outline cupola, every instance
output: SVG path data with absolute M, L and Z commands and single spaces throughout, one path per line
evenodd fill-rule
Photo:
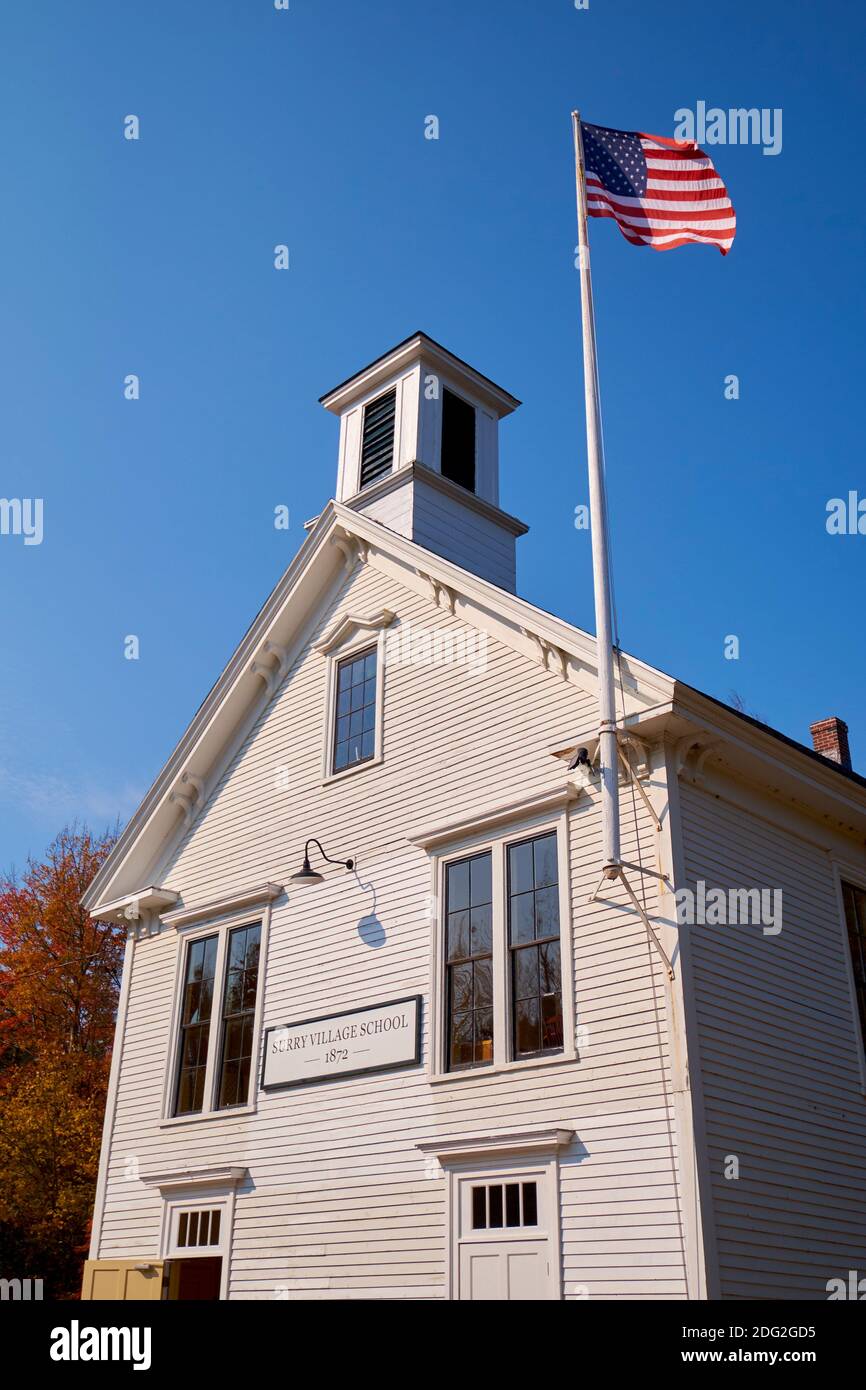
M 517 399 L 424 334 L 416 333 L 321 398 L 322 405 L 340 418 L 339 462 L 336 498 L 345 505 L 365 513 L 401 535 L 513 593 L 516 587 L 516 540 L 528 527 L 499 507 L 499 422 L 521 404 Z

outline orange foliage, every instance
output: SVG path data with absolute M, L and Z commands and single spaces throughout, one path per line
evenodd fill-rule
M 22 879 L 0 878 L 0 1266 L 0 1277 L 43 1277 L 48 1298 L 75 1296 L 95 1184 L 124 935 L 115 924 L 91 921 L 79 900 L 115 841 L 113 834 L 97 839 L 84 829 L 66 828 L 51 845 L 44 862 L 29 861 Z

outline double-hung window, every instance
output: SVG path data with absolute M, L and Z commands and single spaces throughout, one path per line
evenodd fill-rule
M 441 864 L 441 1044 L 438 1070 L 452 1073 L 562 1055 L 568 1049 L 570 993 L 565 977 L 564 924 L 568 917 L 564 865 L 563 827 L 501 837 L 492 844 L 455 857 L 445 857 Z
M 249 1103 L 254 1060 L 259 986 L 259 961 L 262 925 L 258 921 L 196 936 L 185 943 L 179 1016 L 172 1114 L 178 1117 L 229 1109 Z
M 338 662 L 336 668 L 336 682 L 333 742 L 332 773 L 339 773 L 359 764 L 373 759 L 376 753 L 378 682 L 377 676 L 378 656 L 377 646 L 373 645 Z

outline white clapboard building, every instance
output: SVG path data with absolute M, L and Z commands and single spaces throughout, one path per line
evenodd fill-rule
M 620 882 L 600 882 L 597 657 L 591 636 L 516 596 L 515 545 L 526 527 L 499 506 L 498 431 L 519 401 L 423 334 L 414 335 L 322 398 L 340 422 L 338 486 L 89 889 L 89 911 L 127 927 L 126 953 L 84 1297 L 98 1299 L 680 1299 L 819 1298 L 866 1270 L 864 1010 L 866 1006 L 866 781 L 852 772 L 840 720 L 815 725 L 821 751 L 810 750 L 626 654 L 619 660 L 622 854 L 638 909 Z M 672 620 L 684 570 L 669 571 Z

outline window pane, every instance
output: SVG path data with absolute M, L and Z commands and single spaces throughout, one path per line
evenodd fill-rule
M 510 940 L 512 945 L 517 945 L 533 941 L 535 933 L 534 902 L 534 894 L 530 892 L 512 898 L 509 905 L 510 925 Z
M 473 973 L 475 1007 L 479 1008 L 492 1009 L 493 1004 L 492 985 L 492 963 L 490 959 L 475 961 L 472 967 Z
M 188 1213 L 185 1212 L 180 1214 L 178 1233 L 178 1246 L 185 1246 L 187 1242 Z
M 535 998 L 539 991 L 538 948 L 531 946 L 515 951 L 513 959 L 514 963 L 513 989 L 515 999 Z
M 545 888 L 535 892 L 535 931 L 536 939 L 542 939 L 559 935 L 559 911 L 558 888 Z
M 472 1188 L 472 1223 L 473 1229 L 485 1229 L 487 1224 L 486 1217 L 486 1188 L 482 1186 Z
M 540 1051 L 539 1012 L 538 1003 L 536 999 L 517 1001 L 515 1006 L 516 1018 L 516 1051 L 518 1055 L 534 1053 Z
M 470 861 L 471 879 L 471 905 L 477 906 L 492 903 L 492 867 L 490 854 L 483 854 Z
M 557 941 L 549 943 L 538 948 L 539 968 L 539 992 L 543 995 L 561 992 L 560 943 Z
M 503 1185 L 497 1184 L 489 1187 L 488 1191 L 489 1199 L 489 1228 L 501 1228 L 503 1224 Z
M 509 893 L 514 894 L 529 891 L 534 887 L 533 872 L 532 846 L 530 842 L 509 846 Z
M 483 907 L 474 907 L 470 909 L 470 947 L 472 956 L 489 953 L 492 948 L 492 907 L 488 905 Z
M 456 1068 L 472 1064 L 474 1059 L 473 1048 L 473 1016 L 471 1012 L 451 1015 L 450 1061 L 452 1067 Z
M 473 998 L 473 967 L 471 963 L 451 967 L 451 1007 L 454 1013 L 464 1012 L 472 1008 Z
M 558 884 L 557 848 L 556 834 L 549 834 L 534 841 L 535 888 Z
M 466 860 L 448 865 L 447 876 L 448 911 L 452 912 L 458 909 L 468 907 L 470 902 L 470 861 Z
M 506 1227 L 516 1227 L 520 1225 L 520 1183 L 508 1183 L 505 1188 L 506 1202 Z
M 447 932 L 447 956 L 449 960 L 467 958 L 470 954 L 469 911 L 459 911 L 449 914 Z
M 221 1213 L 219 1207 L 211 1211 L 210 1242 L 211 1245 L 217 1245 L 219 1242 Z M 526 1188 L 530 1184 L 524 1184 L 524 1192 Z M 534 1188 L 534 1184 L 530 1185 Z
M 523 1214 L 522 1225 L 527 1226 L 537 1226 L 537 1188 L 535 1182 L 526 1182 L 522 1184 L 523 1200 Z
M 475 1038 L 474 1059 L 477 1065 L 493 1062 L 493 1015 L 492 1010 L 480 1010 L 475 1010 Z
M 561 997 L 558 993 L 541 996 L 542 1046 L 543 1051 L 560 1050 L 563 1045 L 563 1023 Z

